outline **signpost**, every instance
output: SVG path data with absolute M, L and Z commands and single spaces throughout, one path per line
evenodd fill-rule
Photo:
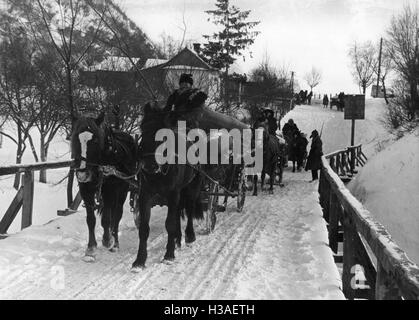
M 344 120 L 352 120 L 351 139 L 351 146 L 355 146 L 355 120 L 365 120 L 365 95 L 344 95 Z M 354 171 L 355 167 L 355 158 L 354 154 L 355 150 L 352 148 L 351 161 L 351 171 Z

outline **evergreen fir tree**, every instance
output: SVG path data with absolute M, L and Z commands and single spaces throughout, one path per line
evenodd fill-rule
M 212 35 L 204 35 L 204 38 L 208 41 L 203 47 L 201 54 L 205 61 L 216 68 L 228 71 L 229 66 L 240 56 L 244 55 L 243 51 L 253 44 L 255 39 L 259 32 L 255 31 L 250 31 L 260 22 L 252 22 L 246 21 L 251 11 L 242 11 L 238 8 L 231 5 L 229 0 L 216 0 L 216 4 L 217 9 L 206 11 L 206 13 L 212 16 L 208 19 L 222 28 Z

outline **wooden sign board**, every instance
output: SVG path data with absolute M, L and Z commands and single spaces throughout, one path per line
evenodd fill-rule
M 365 95 L 345 95 L 344 98 L 344 119 L 347 120 L 361 120 L 365 119 Z

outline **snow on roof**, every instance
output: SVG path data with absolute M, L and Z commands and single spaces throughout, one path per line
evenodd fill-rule
M 143 68 L 144 69 L 145 69 L 157 66 L 165 63 L 169 61 L 165 59 L 147 59 Z
M 167 66 L 162 69 L 180 70 L 197 70 L 208 71 L 208 69 L 197 67 L 195 67 L 187 65 L 170 65 L 172 66 Z
M 128 71 L 132 69 L 132 64 L 129 58 L 125 57 L 117 56 L 110 56 L 103 61 L 97 65 L 91 68 L 91 71 L 95 71 L 99 70 L 106 71 Z M 141 58 L 130 58 L 134 61 L 133 62 L 137 64 L 140 59 Z

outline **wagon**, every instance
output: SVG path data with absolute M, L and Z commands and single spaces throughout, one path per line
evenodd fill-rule
M 217 213 L 221 212 L 225 212 L 227 207 L 229 198 L 236 198 L 237 208 L 238 213 L 242 211 L 244 206 L 246 195 L 246 180 L 245 167 L 242 165 L 224 165 L 209 170 L 210 174 L 202 172 L 205 178 L 205 181 L 201 193 L 201 203 L 203 207 L 204 214 L 205 232 L 210 233 L 214 230 L 217 219 Z

